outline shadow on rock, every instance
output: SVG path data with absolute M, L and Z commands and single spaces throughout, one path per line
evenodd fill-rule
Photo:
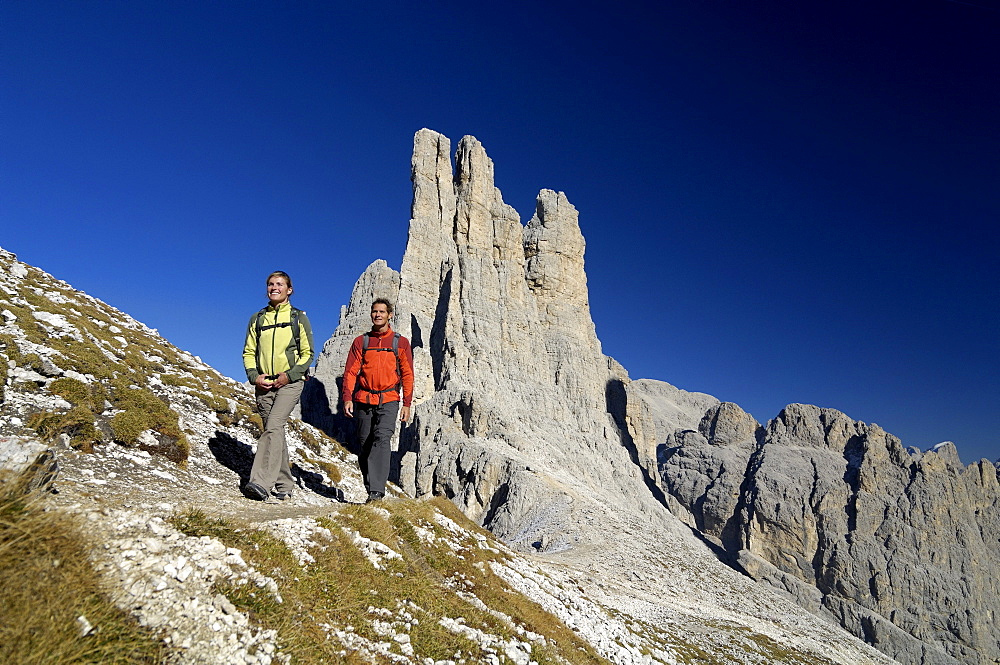
M 249 478 L 254 456 L 253 448 L 224 432 L 216 431 L 214 436 L 208 440 L 208 448 L 218 462 L 240 476 L 241 489 Z
M 223 431 L 216 431 L 214 436 L 208 440 L 208 446 L 213 455 L 218 462 L 235 473 L 240 477 L 240 490 L 246 494 L 245 487 L 250 477 L 254 456 L 253 446 L 240 441 Z M 343 492 L 338 488 L 325 485 L 320 474 L 302 469 L 297 464 L 293 464 L 291 470 L 298 486 L 303 489 L 311 491 L 321 496 L 334 499 L 340 502 L 344 501 Z
M 295 478 L 299 487 L 305 489 L 309 490 L 324 497 L 333 499 L 341 503 L 345 502 L 343 491 L 335 486 L 327 485 L 323 483 L 323 475 L 302 469 L 298 464 L 293 464 L 291 468 L 292 474 Z
M 636 444 L 628 429 L 626 412 L 628 401 L 625 385 L 620 379 L 611 379 L 606 383 L 605 394 L 607 411 L 612 417 L 620 433 L 622 444 L 628 452 L 631 461 L 641 472 L 642 478 L 650 493 L 660 504 L 667 505 L 666 497 L 640 458 Z
M 354 420 L 343 415 L 343 404 L 340 399 L 343 377 L 337 377 L 331 391 L 337 398 L 336 403 L 331 405 L 330 396 L 331 392 L 327 388 L 322 379 L 314 378 L 305 384 L 301 399 L 301 412 L 303 421 L 320 429 L 330 436 L 339 441 L 353 441 L 354 427 Z

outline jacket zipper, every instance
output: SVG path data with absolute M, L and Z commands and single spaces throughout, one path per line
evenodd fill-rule
M 272 344 L 270 360 L 270 370 L 269 375 L 274 375 L 275 357 L 275 341 L 278 319 L 278 310 L 275 308 L 273 322 L 274 326 L 271 330 L 272 340 L 271 339 Z

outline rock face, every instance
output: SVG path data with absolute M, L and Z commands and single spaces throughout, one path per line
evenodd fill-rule
M 342 416 L 338 390 L 350 340 L 369 328 L 368 310 L 374 297 L 386 297 L 397 304 L 393 328 L 412 339 L 415 366 L 414 417 L 399 433 L 391 479 L 412 496 L 444 495 L 512 546 L 571 558 L 575 550 L 592 570 L 614 571 L 625 586 L 644 579 L 643 572 L 663 570 L 655 600 L 638 613 L 653 626 L 683 626 L 693 614 L 740 617 L 735 623 L 761 627 L 772 605 L 721 572 L 664 506 L 699 533 L 724 561 L 905 663 L 991 663 L 998 656 L 996 563 L 998 486 L 996 467 L 984 463 L 964 470 L 947 446 L 921 456 L 905 451 L 895 437 L 833 411 L 793 404 L 765 428 L 736 405 L 651 380 L 631 381 L 623 367 L 603 354 L 591 318 L 578 213 L 563 193 L 541 190 L 533 217 L 524 226 L 494 185 L 494 167 L 478 140 L 467 136 L 459 142 L 452 165 L 448 138 L 423 129 L 414 136 L 412 205 L 408 245 L 398 274 L 380 260 L 370 265 L 358 282 L 334 335 L 325 345 L 303 403 L 303 418 L 342 438 L 351 435 L 351 422 Z M 677 577 L 741 590 L 723 600 L 672 587 Z M 873 656 L 855 654 L 846 662 L 865 662 Z
M 640 379 L 628 383 L 625 388 L 625 433 L 632 441 L 637 453 L 637 462 L 643 467 L 653 486 L 657 487 L 659 477 L 656 460 L 658 446 L 676 431 L 697 429 L 698 424 L 707 410 L 720 402 L 715 398 L 707 394 L 684 391 L 662 381 Z M 657 497 L 671 507 L 671 496 L 660 493 Z M 683 510 L 677 511 L 672 508 L 672 512 L 683 514 Z
M 696 429 L 676 430 L 657 451 L 661 485 L 690 524 L 723 547 L 752 577 L 783 589 L 811 611 L 832 614 L 845 628 L 904 663 L 995 663 L 1000 656 L 1000 632 L 996 615 L 1000 602 L 996 572 L 1000 567 L 1000 493 L 995 466 L 984 460 L 963 469 L 953 444 L 945 443 L 926 453 L 905 450 L 899 440 L 876 426 L 854 421 L 838 411 L 797 404 L 789 405 L 764 429 L 734 404 L 721 404 L 709 410 Z
M 566 329 L 586 304 L 584 284 L 578 284 L 573 310 L 559 312 L 557 296 L 524 317 L 529 329 L 505 331 L 512 348 L 475 344 L 476 330 L 448 327 L 453 320 L 497 327 L 501 287 L 500 274 L 518 264 L 527 276 L 529 259 L 513 257 L 506 266 L 460 257 L 465 250 L 432 237 L 411 242 L 414 275 L 436 249 L 441 259 L 427 274 L 447 274 L 442 265 L 460 266 L 485 284 L 483 297 L 454 281 L 446 299 L 420 279 L 403 278 L 379 261 L 370 266 L 343 315 L 343 329 L 326 344 L 327 371 L 338 371 L 349 339 L 368 326 L 367 310 L 373 293 L 420 299 L 420 287 L 435 298 L 409 309 L 401 321 L 418 345 L 420 420 L 406 429 L 397 472 L 406 474 L 411 492 L 443 491 L 523 546 L 547 550 L 542 556 L 522 555 L 447 516 L 440 501 L 419 504 L 397 496 L 372 506 L 349 505 L 366 497 L 355 458 L 311 427 L 291 418 L 286 433 L 297 488 L 289 500 L 261 503 L 244 498 L 239 486 L 249 473 L 258 426 L 251 412 L 252 394 L 246 385 L 227 379 L 131 317 L 0 251 L 0 467 L 39 470 L 42 488 L 54 457 L 60 468 L 53 492 L 38 494 L 45 510 L 65 511 L 84 530 L 95 572 L 115 603 L 163 638 L 171 664 L 286 663 L 308 658 L 288 621 L 269 622 L 265 613 L 246 612 L 244 587 L 258 603 L 284 605 L 329 573 L 331 581 L 379 569 L 370 589 L 393 583 L 401 568 L 382 565 L 391 557 L 406 560 L 407 582 L 435 589 L 435 598 L 460 602 L 420 606 L 389 593 L 367 596 L 361 615 L 337 611 L 295 612 L 300 634 L 320 635 L 334 661 L 349 651 L 362 661 L 424 664 L 441 657 L 437 625 L 461 636 L 462 650 L 447 653 L 455 662 L 528 662 L 539 659 L 533 645 L 545 644 L 546 661 L 575 663 L 576 648 L 543 633 L 557 626 L 552 617 L 508 615 L 521 593 L 591 645 L 602 661 L 628 665 L 673 664 L 698 660 L 737 665 L 768 665 L 779 662 L 849 665 L 890 665 L 891 659 L 717 561 L 684 526 L 651 498 L 635 460 L 639 454 L 628 428 L 696 425 L 699 406 L 716 400 L 656 383 L 629 384 L 622 370 L 601 355 L 590 327 Z M 562 290 L 584 273 L 569 260 L 559 256 L 558 238 L 575 237 L 572 209 L 556 194 L 556 209 L 539 212 L 535 277 L 509 286 L 524 303 L 543 302 L 546 284 Z M 156 421 L 133 439 L 116 432 L 116 419 L 141 392 L 172 412 L 189 445 L 184 463 L 173 462 L 155 446 Z M 194 508 L 206 518 L 238 519 L 236 523 L 202 536 L 177 522 Z M 336 425 L 336 392 L 312 380 L 314 411 Z M 498 372 L 499 393 L 485 374 L 464 373 L 455 358 L 488 357 Z M 482 600 L 465 567 L 472 565 L 498 576 Z M 290 568 L 282 548 L 257 547 L 257 530 L 280 538 L 301 568 Z M 633 389 L 652 396 L 656 409 L 635 407 L 627 401 Z M 335 569 L 321 567 L 332 537 L 338 542 Z M 449 313 L 449 307 L 478 307 L 479 320 Z M 8 566 L 4 590 L 27 579 Z M 462 563 L 447 574 L 436 565 L 447 559 Z M 568 354 L 583 355 L 596 365 L 582 368 Z M 533 362 L 501 372 L 505 363 L 527 359 Z M 84 617 L 75 626 L 103 631 Z M 360 566 L 343 567 L 356 549 Z
M 30 494 L 48 490 L 58 474 L 59 466 L 52 451 L 39 441 L 29 438 L 0 436 L 0 485 L 5 483 L 15 488 L 18 493 Z
M 337 391 L 349 341 L 369 327 L 367 312 L 374 297 L 385 296 L 398 304 L 393 327 L 412 340 L 416 376 L 414 421 L 401 432 L 395 479 L 411 495 L 444 494 L 452 498 L 468 515 L 515 545 L 548 549 L 566 546 L 575 536 L 573 495 L 601 490 L 609 502 L 655 505 L 619 433 L 624 423 L 626 372 L 603 354 L 591 320 L 583 257 L 585 245 L 575 209 L 564 194 L 542 189 L 533 218 L 524 227 L 494 185 L 493 164 L 476 138 L 466 137 L 459 143 L 452 173 L 448 138 L 424 129 L 415 136 L 412 172 L 414 194 L 409 239 L 399 276 L 379 261 L 372 264 L 359 281 L 334 336 L 326 344 L 317 364 L 317 383 L 326 389 L 304 400 L 305 419 L 339 433 L 344 431 Z

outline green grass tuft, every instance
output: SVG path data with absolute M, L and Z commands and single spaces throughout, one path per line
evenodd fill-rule
M 511 590 L 489 568 L 488 562 L 505 558 L 496 547 L 489 546 L 493 538 L 464 518 L 449 501 L 419 502 L 404 500 L 384 502 L 381 506 L 391 512 L 389 517 L 367 506 L 349 506 L 318 522 L 332 533 L 332 540 L 321 540 L 310 552 L 316 561 L 303 569 L 281 541 L 264 532 L 232 520 L 213 517 L 198 509 L 189 509 L 174 516 L 170 522 L 189 536 L 213 536 L 228 546 L 240 548 L 246 561 L 277 581 L 283 602 L 253 585 L 226 583 L 218 585 L 219 591 L 263 628 L 278 630 L 282 650 L 296 663 L 361 663 L 360 656 L 345 650 L 338 639 L 328 636 L 323 624 L 375 641 L 384 641 L 377 624 L 388 617 L 368 610 L 372 607 L 408 613 L 416 620 L 407 631 L 416 654 L 425 659 L 483 662 L 488 658 L 479 644 L 446 629 L 439 621 L 443 618 L 462 618 L 468 626 L 510 639 L 517 633 L 508 622 L 470 602 L 456 592 L 456 585 L 510 618 L 517 625 L 546 637 L 543 643 L 533 643 L 531 658 L 540 665 L 563 663 L 594 665 L 606 663 L 585 641 L 534 602 Z M 348 530 L 382 543 L 401 555 L 402 559 L 384 558 L 381 571 L 372 565 L 353 542 Z M 443 511 L 470 533 L 466 537 L 453 535 L 437 523 L 433 513 Z M 437 540 L 430 544 L 418 535 L 415 525 L 435 533 Z M 456 539 L 462 539 L 457 553 L 450 548 Z
M 39 437 L 46 442 L 51 442 L 59 435 L 65 433 L 70 437 L 70 444 L 75 448 L 88 452 L 93 452 L 93 445 L 102 439 L 101 432 L 96 428 L 94 414 L 84 406 L 78 406 L 65 413 L 58 413 L 47 411 L 33 413 L 28 420 L 28 426 L 35 430 Z
M 111 418 L 111 427 L 115 440 L 125 445 L 132 446 L 138 444 L 140 434 L 146 430 L 152 430 L 159 434 L 158 445 L 147 445 L 141 446 L 153 453 L 160 454 L 177 463 L 183 463 L 187 459 L 189 452 L 189 444 L 184 434 L 180 430 L 178 416 L 165 402 L 147 389 L 118 386 L 116 391 L 112 393 L 112 401 L 116 407 L 124 410 Z

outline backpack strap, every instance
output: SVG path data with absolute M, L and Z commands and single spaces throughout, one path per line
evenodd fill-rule
M 397 386 L 400 392 L 400 399 L 402 402 L 402 377 L 399 352 L 399 340 L 401 336 L 397 331 L 394 335 L 392 346 L 392 350 L 396 361 L 396 369 L 398 380 Z
M 302 312 L 293 306 L 291 309 L 291 321 L 293 338 L 297 351 L 300 347 L 300 338 L 299 315 Z
M 395 357 L 396 363 L 396 370 L 398 381 L 396 385 L 383 390 L 371 390 L 365 389 L 365 392 L 379 395 L 379 405 L 383 404 L 383 394 L 399 390 L 402 401 L 402 378 L 400 360 L 398 347 L 401 334 L 395 331 L 391 349 L 386 347 L 369 348 L 369 341 L 370 337 L 369 333 L 364 333 L 363 338 L 361 360 L 357 374 L 358 378 L 362 377 L 364 365 L 364 356 L 367 351 L 392 351 Z
M 302 310 L 292 307 L 291 310 L 290 321 L 266 325 L 262 325 L 263 316 L 268 309 L 265 307 L 258 312 L 255 326 L 258 346 L 262 331 L 277 328 L 292 327 L 292 334 L 297 349 L 300 345 L 300 333 L 299 316 Z
M 261 331 L 292 326 L 292 335 L 296 350 L 300 349 L 300 333 L 299 316 L 302 311 L 292 306 L 290 314 L 290 321 L 266 325 L 262 325 L 263 317 L 269 307 L 262 308 L 257 314 L 255 322 L 256 344 L 259 354 Z M 258 364 L 258 372 L 263 372 Z M 275 318 L 278 316 L 276 311 Z

